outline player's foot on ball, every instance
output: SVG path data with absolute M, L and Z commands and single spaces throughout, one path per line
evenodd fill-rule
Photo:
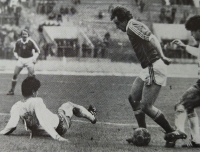
M 7 94 L 8 95 L 14 95 L 14 93 L 11 89 Z
M 187 147 L 194 148 L 200 148 L 200 143 L 197 143 L 191 140 L 189 140 L 189 142 L 185 144 L 182 145 L 183 148 L 189 148 Z
M 165 139 L 167 141 L 171 141 L 177 139 L 175 140 L 182 139 L 186 139 L 187 137 L 187 135 L 183 132 L 182 132 L 179 130 L 175 130 L 175 131 L 165 134 L 164 140 Z

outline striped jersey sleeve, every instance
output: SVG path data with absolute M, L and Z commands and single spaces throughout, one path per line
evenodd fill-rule
M 145 41 L 149 41 L 152 34 L 152 33 L 146 25 L 140 22 L 133 19 L 131 19 L 128 24 L 127 27 L 127 31 L 128 29 L 134 33 L 142 39 L 147 40 Z
M 35 52 L 40 53 L 40 50 L 35 41 L 31 38 L 28 39 L 33 43 L 33 44 L 35 51 Z

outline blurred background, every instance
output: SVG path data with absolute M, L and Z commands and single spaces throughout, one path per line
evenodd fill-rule
M 168 57 L 172 59 L 174 63 L 197 63 L 197 58 L 189 54 L 185 50 L 169 43 L 174 39 L 181 39 L 186 44 L 196 46 L 196 42 L 192 39 L 189 32 L 185 30 L 184 24 L 187 19 L 193 15 L 200 13 L 199 0 L 0 0 L 0 59 L 14 59 L 12 50 L 16 41 L 20 36 L 21 30 L 24 28 L 28 28 L 31 36 L 39 46 L 41 50 L 39 60 L 56 60 L 64 57 L 76 60 L 98 60 L 118 62 L 133 62 L 137 63 L 137 59 L 126 34 L 117 29 L 115 25 L 110 20 L 110 11 L 116 6 L 120 5 L 125 7 L 130 10 L 134 17 L 136 19 L 146 24 L 150 29 L 158 38 L 163 48 L 164 54 Z

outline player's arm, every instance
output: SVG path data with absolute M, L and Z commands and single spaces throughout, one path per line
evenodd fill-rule
M 35 104 L 35 112 L 40 124 L 47 133 L 54 139 L 60 141 L 65 141 L 69 142 L 68 140 L 62 137 L 56 132 L 54 128 L 50 123 L 48 120 L 49 120 L 49 117 L 45 111 L 49 110 L 47 109 L 45 104 L 44 104 L 42 99 L 38 99 L 40 100 Z
M 16 59 L 18 60 L 19 56 L 18 55 L 16 47 L 17 49 L 17 43 L 16 43 L 13 49 L 13 52 Z
M 33 44 L 33 48 L 34 52 L 33 53 L 35 61 L 36 60 L 37 60 L 38 57 L 41 51 L 40 50 L 37 44 L 36 43 L 32 38 L 31 40 Z
M 163 52 L 159 41 L 152 33 L 147 26 L 140 22 L 136 21 L 137 22 L 132 22 L 134 23 L 129 25 L 129 30 L 133 32 L 139 37 L 144 40 L 148 41 L 154 46 L 156 50 L 159 54 L 161 58 L 164 62 L 164 63 L 168 65 L 172 62 L 171 61 L 169 58 L 165 57 L 164 53 Z
M 181 41 L 176 39 L 177 40 L 173 40 L 171 43 L 177 44 L 177 45 L 182 47 L 183 48 L 189 53 L 194 56 L 198 57 L 200 49 L 198 48 L 187 45 L 186 45 Z
M 161 58 L 164 62 L 164 63 L 168 65 L 172 62 L 171 61 L 169 58 L 165 57 L 164 53 L 163 52 L 159 41 L 156 37 L 155 35 L 151 34 L 149 37 L 149 42 L 154 46 L 156 50 L 159 54 Z
M 19 120 L 20 119 L 19 110 L 18 106 L 17 105 L 13 105 L 13 107 L 11 109 L 10 115 L 11 115 L 9 120 L 5 128 L 1 131 L 0 130 L 0 134 L 7 135 L 8 135 L 13 132 L 16 128 Z

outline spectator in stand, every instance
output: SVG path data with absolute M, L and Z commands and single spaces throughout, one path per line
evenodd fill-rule
M 174 23 L 175 19 L 175 17 L 177 9 L 174 7 L 172 7 L 171 14 L 171 23 Z
M 56 18 L 56 14 L 53 12 L 52 12 L 48 15 L 48 19 L 51 20 L 52 20 Z
M 87 44 L 84 42 L 82 45 L 82 57 L 86 57 L 87 51 Z
M 109 48 L 110 38 L 110 33 L 108 32 L 104 35 L 103 42 L 101 52 L 101 57 L 104 58 L 105 58 L 106 53 L 107 55 L 108 46 Z
M 144 10 L 145 4 L 143 0 L 140 0 L 139 4 L 140 12 L 142 13 Z
M 67 6 L 64 10 L 65 14 L 69 14 L 69 8 Z
M 189 15 L 189 13 L 186 9 L 183 14 L 183 18 L 180 20 L 180 24 L 185 24 L 186 21 Z
M 4 40 L 4 59 L 11 59 L 12 57 L 12 48 L 13 50 L 14 46 L 10 44 L 14 44 L 12 43 L 14 40 L 14 32 L 12 31 L 10 31 L 6 36 Z
M 138 0 L 135 0 L 136 5 L 138 6 Z
M 57 22 L 59 23 L 63 21 L 62 18 L 62 14 L 59 13 L 57 16 Z
M 62 5 L 60 8 L 60 14 L 63 15 L 65 14 L 65 11 Z
M 164 0 L 163 4 L 164 2 L 165 4 L 165 5 L 169 6 L 170 5 L 170 1 L 168 0 Z
M 70 9 L 70 10 L 73 16 L 77 11 L 75 8 L 75 7 L 72 6 Z
M 160 23 L 165 23 L 166 21 L 166 16 L 165 12 L 166 14 L 166 9 L 165 8 L 161 8 L 159 17 L 160 21 Z
M 102 11 L 99 11 L 98 18 L 101 19 L 102 19 L 104 15 Z
M 172 11 L 168 10 L 166 12 L 166 19 L 167 23 L 172 24 L 173 22 L 171 12 Z

